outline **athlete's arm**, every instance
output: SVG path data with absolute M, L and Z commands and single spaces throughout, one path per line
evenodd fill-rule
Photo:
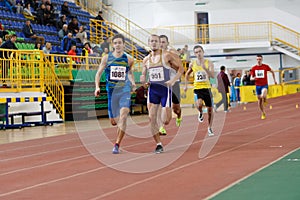
M 95 90 L 94 94 L 97 98 L 100 94 L 100 79 L 103 72 L 105 68 L 107 63 L 108 55 L 105 55 L 101 60 L 101 62 L 95 76 Z
M 146 78 L 147 68 L 148 56 L 144 58 L 143 61 L 142 65 L 143 69 L 142 67 L 142 73 L 140 77 L 140 82 L 143 84 L 147 83 L 146 82 Z
M 209 62 L 208 66 L 209 64 L 208 69 L 204 67 L 203 68 L 206 72 L 210 78 L 214 78 L 214 66 L 212 62 L 210 60 Z
M 173 53 L 168 52 L 168 53 L 165 54 L 166 59 L 168 60 L 171 67 L 177 71 L 176 75 L 174 76 L 172 80 L 167 81 L 166 84 L 171 86 L 174 85 L 175 82 L 179 79 L 180 79 L 181 75 L 183 74 L 184 70 L 182 63 L 178 55 L 176 55 Z
M 132 91 L 135 91 L 136 89 L 136 84 L 134 78 L 134 76 L 132 72 L 132 67 L 134 63 L 134 60 L 132 58 L 128 58 L 128 62 L 130 69 L 128 73 L 128 78 L 130 81 L 132 85 Z
M 253 68 L 250 72 L 250 80 L 253 81 L 255 80 L 255 74 Z
M 185 75 L 185 85 L 184 90 L 186 93 L 187 89 L 187 84 L 189 76 L 192 72 L 193 72 L 192 67 L 193 64 L 191 63 L 190 62 L 189 67 Z
M 271 68 L 270 73 L 271 71 L 272 75 L 275 85 L 277 85 L 277 83 L 275 78 L 275 74 L 273 70 Z

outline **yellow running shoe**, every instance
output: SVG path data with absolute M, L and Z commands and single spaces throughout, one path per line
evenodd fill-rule
M 266 114 L 264 113 L 262 113 L 261 118 L 262 120 L 266 119 Z
M 167 135 L 166 129 L 162 126 L 161 126 L 159 130 L 160 135 Z
M 182 118 L 176 118 L 176 126 L 179 127 L 180 127 L 182 120 Z

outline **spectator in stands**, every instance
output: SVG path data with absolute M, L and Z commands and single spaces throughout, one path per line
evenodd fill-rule
M 35 43 L 34 49 L 37 50 L 42 50 L 42 46 L 41 43 L 37 42 L 38 43 Z
M 12 0 L 11 2 L 16 9 L 16 13 L 21 14 L 23 13 L 23 7 L 25 7 L 25 3 L 24 0 Z
M 68 6 L 68 2 L 66 1 L 65 0 L 61 6 L 61 13 L 62 15 L 66 15 L 67 17 L 71 18 L 72 16 Z
M 109 54 L 109 52 L 108 48 L 104 48 L 104 50 L 101 56 L 101 57 L 105 57 L 104 56 Z
M 39 9 L 40 5 L 40 1 L 38 0 L 31 0 L 33 2 L 29 4 L 33 5 L 32 6 L 35 12 L 36 11 Z M 26 0 L 28 1 L 30 0 L 28 0 Z
M 51 1 L 52 0 L 46 0 L 45 4 L 47 8 L 47 5 L 51 6 L 50 7 L 50 9 L 53 13 L 54 11 L 55 10 L 53 5 Z
M 42 36 L 37 36 L 35 32 L 33 31 L 30 20 L 26 20 L 25 25 L 23 27 L 22 31 L 24 34 L 26 38 L 31 38 L 36 40 L 36 43 L 41 43 L 43 46 L 45 42 L 45 38 Z
M 77 38 L 79 43 L 84 44 L 88 42 L 87 35 L 86 31 L 85 30 L 84 26 L 80 26 L 79 28 L 79 32 L 76 34 L 76 38 Z
M 18 49 L 15 43 L 17 39 L 17 35 L 16 34 L 12 34 L 9 38 L 9 40 L 5 41 L 1 46 L 0 48 L 3 49 L 13 49 L 18 50 Z M 9 56 L 7 56 L 1 55 L 1 58 L 9 58 Z
M 68 29 L 68 25 L 66 24 L 65 23 L 60 31 L 59 29 L 58 35 L 60 40 L 61 40 L 69 33 Z
M 47 4 L 49 5 L 46 5 L 45 14 L 45 25 L 51 25 L 55 26 L 56 24 L 55 16 L 54 11 L 55 10 L 51 10 L 51 5 Z
M 45 8 L 46 8 L 44 4 L 41 4 L 39 8 L 37 10 L 37 16 L 36 14 L 37 18 L 37 23 L 43 25 L 45 25 Z
M 0 49 L 7 49 L 18 50 L 18 49 L 15 44 L 15 43 L 17 39 L 17 35 L 15 34 L 13 34 L 9 37 L 10 39 L 3 43 L 0 47 Z M 1 63 L 2 70 L 1 68 L 2 72 L 3 87 L 5 87 L 8 85 L 5 82 L 6 79 L 8 74 L 8 68 L 10 65 L 9 60 L 6 60 Z M 0 58 L 3 59 L 7 59 L 11 57 L 11 53 L 13 53 L 9 51 L 3 52 L 5 51 L 0 51 Z
M 221 70 L 217 76 L 218 84 L 218 88 L 219 94 L 220 92 L 222 96 L 222 100 L 215 105 L 215 112 L 221 104 L 224 104 L 224 111 L 227 112 L 228 112 L 228 104 L 229 106 L 228 98 L 227 94 L 229 93 L 230 82 L 228 76 L 225 72 L 225 66 L 221 66 L 220 69 Z
M 93 51 L 91 47 L 89 42 L 86 42 L 84 45 L 83 49 L 82 50 L 82 56 L 87 56 L 94 53 L 93 52 Z
M 35 20 L 36 16 L 33 15 L 31 11 L 31 5 L 28 3 L 27 3 L 24 8 L 23 13 L 24 17 L 33 21 Z
M 57 29 L 57 30 L 61 30 L 62 29 L 64 24 L 67 24 L 67 20 L 66 15 L 61 15 L 57 21 L 56 25 Z
M 107 48 L 110 52 L 111 50 L 111 43 L 110 45 L 111 41 L 111 38 L 107 38 L 103 43 L 102 42 L 100 46 L 102 50 L 103 53 L 104 51 L 104 49 Z
M 104 21 L 104 18 L 102 16 L 102 11 L 99 11 L 97 16 L 94 18 L 97 20 Z M 97 28 L 101 33 L 102 27 L 101 26 L 97 26 Z M 102 25 L 105 26 L 105 22 L 102 22 Z
M 76 45 L 72 44 L 71 47 L 71 48 L 68 52 L 67 54 L 71 56 L 72 56 L 72 64 L 79 63 L 80 61 L 78 57 L 77 58 L 77 54 Z
M 68 33 L 68 35 L 64 36 L 64 37 L 61 42 L 61 51 L 65 53 L 66 54 L 68 53 L 71 48 L 72 47 L 70 46 L 75 44 L 76 46 L 76 42 L 75 42 L 72 37 L 72 33 Z
M 50 54 L 52 50 L 52 44 L 50 42 L 46 42 L 46 44 L 43 48 L 42 51 L 43 49 L 44 54 Z
M 97 16 L 94 18 L 97 20 L 105 21 L 104 20 L 102 16 L 102 11 L 99 11 Z
M 4 27 L 0 21 L 0 38 L 5 39 L 5 35 L 8 35 L 8 33 L 9 32 L 5 31 Z
M 73 35 L 76 35 L 79 31 L 79 27 L 77 18 L 73 17 L 71 21 L 68 25 L 68 29 L 71 33 L 72 32 Z

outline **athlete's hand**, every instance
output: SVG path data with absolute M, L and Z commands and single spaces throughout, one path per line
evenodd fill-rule
M 185 84 L 184 91 L 185 93 L 187 90 L 187 86 Z
M 132 84 L 132 90 L 133 92 L 136 91 L 137 88 L 135 84 Z
M 174 84 L 174 82 L 170 80 L 164 83 L 168 86 L 173 86 Z
M 100 95 L 100 88 L 96 88 L 94 93 L 95 97 L 99 97 Z
M 275 80 L 275 85 L 277 85 L 277 82 Z
M 142 75 L 140 77 L 140 81 L 143 85 L 145 82 L 145 77 L 146 76 Z

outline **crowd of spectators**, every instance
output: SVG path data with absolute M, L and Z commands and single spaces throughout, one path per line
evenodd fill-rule
M 30 43 L 35 43 L 36 47 L 35 49 L 43 50 L 45 54 L 56 53 L 76 56 L 80 55 L 85 56 L 91 55 L 100 56 L 107 54 L 112 50 L 110 43 L 110 38 L 107 38 L 102 44 L 96 45 L 92 48 L 89 40 L 87 31 L 85 26 L 80 23 L 75 15 L 73 15 L 69 7 L 68 1 L 64 1 L 60 8 L 58 4 L 53 5 L 51 0 L 1 0 L 7 9 L 12 12 L 20 14 L 23 14 L 26 20 L 21 30 L 25 38 L 28 38 Z M 36 32 L 32 24 L 37 24 L 45 26 L 55 26 L 57 31 L 57 36 L 60 41 L 55 44 L 59 44 L 58 49 L 55 45 L 55 50 L 52 49 L 53 45 L 47 39 L 41 31 Z M 10 38 L 6 37 L 9 33 L 5 30 L 0 21 L 0 45 L 6 41 L 10 41 Z M 97 16 L 93 17 L 94 19 L 103 21 L 102 24 L 105 24 L 104 19 L 102 16 L 102 11 L 99 11 Z M 13 48 L 17 48 L 15 44 Z M 14 37 L 18 37 L 15 34 Z

